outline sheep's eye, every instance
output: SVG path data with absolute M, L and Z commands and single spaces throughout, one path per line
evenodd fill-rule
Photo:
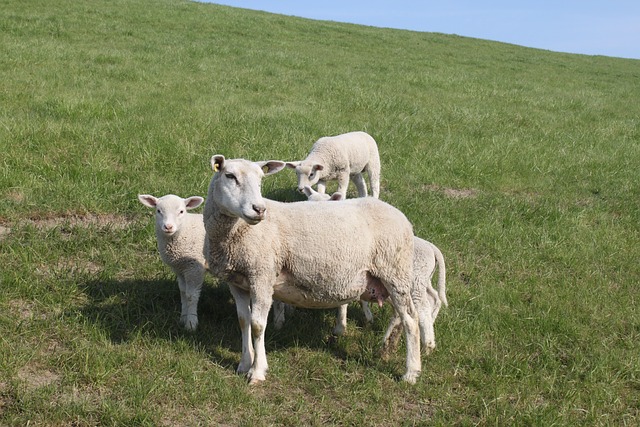
M 313 179 L 313 178 L 315 174 L 315 172 L 311 172 L 309 175 L 309 179 Z
M 236 178 L 234 174 L 230 173 L 226 173 L 225 176 L 226 178 L 236 180 Z
M 184 210 L 180 210 L 179 214 L 180 212 L 180 214 L 184 214 Z
M 157 213 L 161 213 L 160 209 L 157 209 Z

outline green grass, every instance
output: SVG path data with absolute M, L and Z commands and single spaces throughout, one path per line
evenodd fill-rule
M 185 1 L 7 1 L 0 10 L 0 301 L 0 424 L 5 425 L 574 425 L 637 425 L 640 421 L 640 293 L 640 188 L 637 180 L 640 155 L 640 61 L 562 54 L 467 38 L 321 22 Z M 295 311 L 281 331 L 266 331 L 270 371 L 265 385 L 253 389 L 234 373 L 241 347 L 235 309 L 226 285 L 209 277 L 199 305 L 199 330 L 189 335 L 179 327 L 179 294 L 172 274 L 157 257 L 150 212 L 136 201 L 137 193 L 204 195 L 211 175 L 209 160 L 213 154 L 262 160 L 303 158 L 317 137 L 364 129 L 378 140 L 383 170 L 381 198 L 400 208 L 412 222 L 417 235 L 438 244 L 447 259 L 449 303 L 436 321 L 437 350 L 423 360 L 423 375 L 414 387 L 397 381 L 404 369 L 404 349 L 386 361 L 377 355 L 391 309 L 374 310 L 375 323 L 366 327 L 358 305 L 351 306 L 348 335 L 331 340 L 334 311 Z M 285 171 L 264 180 L 264 194 L 280 200 L 296 200 L 294 173 Z

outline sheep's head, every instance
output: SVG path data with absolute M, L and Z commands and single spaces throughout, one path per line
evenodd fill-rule
M 226 159 L 221 155 L 214 155 L 211 159 L 211 166 L 215 173 L 211 181 L 209 192 L 209 197 L 225 215 L 241 218 L 252 226 L 265 219 L 266 205 L 261 194 L 261 183 L 263 177 L 277 172 L 284 168 L 284 162 L 274 160 L 258 162 L 253 162 L 242 159 Z
M 312 186 L 318 183 L 318 181 L 324 177 L 323 173 L 324 167 L 322 164 L 306 162 L 304 161 L 298 161 L 294 162 L 287 162 L 286 165 L 288 168 L 295 169 L 298 181 L 298 191 L 302 193 L 305 186 Z
M 204 199 L 198 196 L 194 196 L 184 199 L 178 196 L 169 194 L 159 198 L 149 195 L 138 195 L 139 201 L 146 206 L 155 209 L 156 229 L 160 232 L 167 236 L 172 236 L 180 231 L 187 210 L 195 208 L 199 206 L 203 203 Z

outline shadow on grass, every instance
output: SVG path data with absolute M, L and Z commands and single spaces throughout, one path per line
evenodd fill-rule
M 235 305 L 226 284 L 214 285 L 208 278 L 203 287 L 198 309 L 199 323 L 197 331 L 188 333 L 179 323 L 180 311 L 180 297 L 177 284 L 169 280 L 91 280 L 79 285 L 89 300 L 81 310 L 85 319 L 94 323 L 105 332 L 113 343 L 127 343 L 141 336 L 170 341 L 178 339 L 185 340 L 205 350 L 214 362 L 234 371 L 239 360 L 242 346 Z M 349 336 L 336 338 L 331 335 L 335 320 L 336 310 L 313 310 L 297 309 L 288 314 L 284 327 L 280 330 L 275 330 L 270 317 L 266 333 L 266 352 L 295 347 L 304 347 L 328 352 L 342 361 L 355 357 Z M 353 306 L 349 308 L 350 326 L 366 324 L 360 308 Z M 383 333 L 376 332 L 381 338 Z

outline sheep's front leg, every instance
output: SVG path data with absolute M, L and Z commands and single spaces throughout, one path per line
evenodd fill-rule
M 181 303 L 182 307 L 181 312 L 181 322 L 187 330 L 192 331 L 196 330 L 198 323 L 197 308 L 205 273 L 204 267 L 201 269 L 195 269 L 178 275 L 178 280 L 181 296 Z
M 240 362 L 236 372 L 241 373 L 248 373 L 252 365 L 254 358 L 254 351 L 251 336 L 251 315 L 250 298 L 249 293 L 229 283 L 229 288 L 235 301 L 239 323 L 242 335 L 242 353 Z
M 257 384 L 265 380 L 268 367 L 265 346 L 265 333 L 268 316 L 272 303 L 272 287 L 258 285 L 251 287 L 251 303 L 252 307 L 251 316 L 251 330 L 255 352 L 255 356 L 252 367 L 248 375 L 251 384 Z

